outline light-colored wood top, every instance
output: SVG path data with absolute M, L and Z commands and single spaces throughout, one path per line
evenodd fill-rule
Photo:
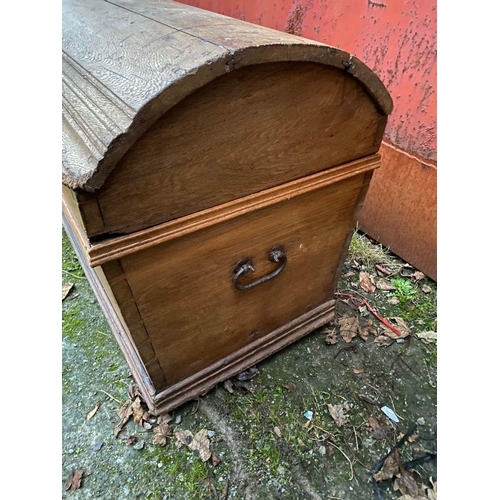
M 345 52 L 329 46 L 167 0 L 63 0 L 63 57 L 62 170 L 63 184 L 73 189 L 81 189 L 92 192 L 100 188 L 116 164 L 136 141 L 159 117 L 190 94 L 218 77 L 241 67 L 270 62 L 301 61 L 318 63 L 340 68 L 353 76 L 368 93 L 383 115 L 392 111 L 392 100 L 379 78 L 359 60 Z

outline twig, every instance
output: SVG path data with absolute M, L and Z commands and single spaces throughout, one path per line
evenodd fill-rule
M 351 477 L 348 479 L 351 480 L 354 478 L 354 473 L 352 463 L 348 456 L 342 451 L 339 447 L 329 440 L 326 441 L 333 446 L 345 457 L 349 464 L 351 473 Z
M 76 275 L 65 270 L 62 270 L 62 272 L 73 277 L 77 279 L 85 280 L 87 278 L 80 276 Z
M 100 389 L 98 389 L 98 391 L 103 393 L 113 400 L 121 405 L 125 404 L 124 403 L 115 398 L 111 395 L 105 391 Z

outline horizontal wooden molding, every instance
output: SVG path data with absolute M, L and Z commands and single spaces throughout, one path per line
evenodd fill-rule
M 193 232 L 277 203 L 366 172 L 372 171 L 380 166 L 380 155 L 377 154 L 297 180 L 202 211 L 128 235 L 116 237 L 90 246 L 88 250 L 89 261 L 92 268 L 173 239 L 181 237 Z

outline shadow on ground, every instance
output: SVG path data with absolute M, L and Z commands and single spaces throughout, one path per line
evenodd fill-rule
M 337 499 L 354 500 L 376 498 L 370 471 L 411 427 L 416 428 L 392 456 L 396 465 L 385 462 L 382 472 L 389 478 L 376 482 L 382 499 L 409 498 L 425 498 L 437 498 L 431 482 L 436 483 L 436 460 L 413 466 L 411 477 L 402 464 L 436 452 L 436 346 L 433 334 L 416 335 L 436 330 L 436 285 L 403 262 L 364 237 L 356 233 L 338 291 L 353 295 L 358 302 L 364 297 L 384 318 L 397 316 L 410 332 L 405 338 L 392 338 L 366 306 L 355 306 L 347 296 L 338 296 L 335 321 L 256 366 L 257 371 L 220 385 L 200 399 L 184 405 L 170 415 L 162 446 L 153 441 L 159 420 L 147 415 L 137 425 L 131 418 L 116 438 L 113 431 L 121 421 L 117 411 L 130 400 L 129 391 L 134 382 L 66 237 L 63 232 L 63 306 L 62 497 L 70 499 L 308 499 Z M 205 429 L 212 455 L 205 461 L 176 438 L 182 429 L 193 434 Z M 359 284 L 365 272 L 376 290 L 366 292 Z

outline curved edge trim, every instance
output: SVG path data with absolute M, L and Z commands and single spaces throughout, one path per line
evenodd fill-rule
M 290 43 L 249 46 L 230 52 L 219 58 L 201 66 L 196 70 L 183 75 L 162 90 L 138 111 L 128 127 L 107 143 L 105 155 L 89 162 L 89 158 L 94 156 L 88 147 L 88 154 L 83 155 L 87 163 L 84 175 L 78 178 L 72 178 L 64 168 L 62 182 L 70 188 L 93 192 L 101 187 L 117 163 L 154 122 L 174 106 L 194 92 L 217 78 L 240 68 L 257 64 L 280 62 L 312 62 L 342 69 L 357 79 L 374 101 L 383 115 L 389 115 L 393 108 L 392 98 L 384 85 L 377 75 L 358 59 L 348 53 L 336 48 L 316 42 Z M 92 171 L 87 170 L 89 163 L 93 166 Z M 68 162 L 63 153 L 63 164 Z M 66 126 L 72 127 L 67 122 Z M 77 160 L 73 156 L 72 161 Z M 80 143 L 80 148 L 84 145 Z

